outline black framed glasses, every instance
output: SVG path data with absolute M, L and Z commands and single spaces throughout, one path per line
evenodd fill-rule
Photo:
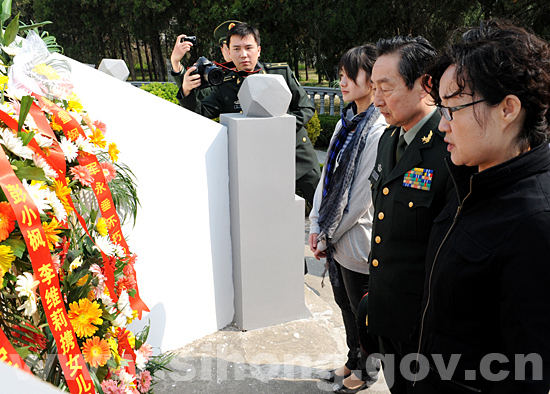
M 473 102 L 457 106 L 452 107 L 448 107 L 438 104 L 436 104 L 437 108 L 441 115 L 443 117 L 448 121 L 452 121 L 453 119 L 453 112 L 463 109 L 476 104 L 482 102 L 486 101 L 486 99 L 482 99 Z

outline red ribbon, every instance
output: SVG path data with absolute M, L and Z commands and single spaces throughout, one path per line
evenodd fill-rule
M 76 336 L 67 314 L 59 284 L 58 276 L 55 270 L 47 244 L 45 233 L 40 220 L 40 214 L 31 197 L 15 174 L 3 149 L 0 149 L 0 184 L 16 216 L 20 230 L 25 240 L 35 276 L 39 282 L 39 290 L 42 303 L 49 326 L 57 345 L 59 361 L 64 373 L 66 381 L 71 393 L 95 393 L 94 386 L 77 342 Z
M 122 246 L 126 254 L 129 254 L 129 249 L 122 232 L 120 220 L 116 210 L 112 196 L 101 167 L 95 155 L 83 152 L 80 152 L 77 159 L 80 165 L 86 167 L 94 180 L 91 187 L 96 197 L 102 217 L 106 219 L 108 232 L 111 240 L 116 244 Z M 55 120 L 59 122 L 67 139 L 74 141 L 80 136 L 87 138 L 81 126 L 67 111 L 62 109 L 51 101 L 34 93 L 33 96 L 38 99 L 41 105 L 51 112 Z M 134 296 L 130 296 L 130 306 L 137 312 L 140 319 L 143 311 L 149 311 L 149 309 L 140 297 L 134 270 L 134 280 L 136 284 L 136 292 Z M 111 264 L 105 263 L 106 283 L 111 293 L 110 285 L 114 288 L 114 270 L 111 275 Z

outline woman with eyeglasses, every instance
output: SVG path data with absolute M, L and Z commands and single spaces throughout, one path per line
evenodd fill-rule
M 523 29 L 501 21 L 488 21 L 467 32 L 450 44 L 424 81 L 442 115 L 439 128 L 444 133 L 450 155 L 449 167 L 455 187 L 454 194 L 434 223 L 428 248 L 424 303 L 421 321 L 416 391 L 420 393 L 549 393 L 550 387 L 550 153 L 548 145 L 550 114 L 550 49 L 548 43 Z
M 316 190 L 310 217 L 310 228 L 309 245 L 316 258 L 327 257 L 329 275 L 335 300 L 342 312 L 348 349 L 347 359 L 344 365 L 332 371 L 325 379 L 336 384 L 333 390 L 340 393 L 354 393 L 364 389 L 374 381 L 366 372 L 366 353 L 361 351 L 357 315 L 358 304 L 368 290 L 369 276 L 368 260 L 373 214 L 369 177 L 374 167 L 378 142 L 386 126 L 383 116 L 373 104 L 373 90 L 370 78 L 376 55 L 376 48 L 369 44 L 349 49 L 342 57 L 339 64 L 340 86 L 344 100 L 350 104 L 345 108 L 332 136 L 321 178 Z

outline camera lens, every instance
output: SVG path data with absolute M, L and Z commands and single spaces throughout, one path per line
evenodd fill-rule
M 209 83 L 214 86 L 220 85 L 223 83 L 224 77 L 224 73 L 221 68 L 216 67 L 212 67 L 207 73 L 207 78 Z

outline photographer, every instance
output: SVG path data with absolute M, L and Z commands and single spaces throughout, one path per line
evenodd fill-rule
M 175 81 L 178 89 L 181 87 L 185 70 L 181 63 L 184 56 L 189 52 L 196 42 L 196 37 L 191 36 L 189 37 L 184 34 L 182 34 L 177 37 L 170 59 L 171 63 L 171 74 Z M 213 33 L 214 39 L 218 42 L 222 56 L 225 62 L 230 62 L 229 53 L 226 38 L 227 32 L 236 24 L 241 22 L 233 20 L 228 20 L 217 26 Z M 200 100 L 212 93 L 210 88 L 203 88 L 199 90 L 196 98 Z M 180 105 L 183 105 L 180 99 Z
M 211 87 L 209 96 L 202 98 L 198 98 L 196 93 L 201 91 L 201 75 L 194 73 L 196 66 L 191 67 L 185 72 L 182 85 L 178 92 L 178 98 L 184 107 L 209 118 L 216 118 L 222 113 L 233 113 L 242 111 L 238 99 L 237 94 L 244 79 L 249 75 L 258 73 L 269 74 L 277 74 L 283 76 L 292 94 L 288 113 L 296 117 L 296 189 L 302 192 L 305 199 L 311 203 L 319 180 L 320 172 L 318 161 L 304 126 L 314 114 L 314 109 L 305 91 L 299 84 L 289 67 L 285 63 L 263 64 L 257 62 L 261 51 L 259 31 L 245 23 L 239 23 L 229 30 L 227 40 L 231 61 L 220 65 L 225 70 L 226 75 L 221 85 Z

